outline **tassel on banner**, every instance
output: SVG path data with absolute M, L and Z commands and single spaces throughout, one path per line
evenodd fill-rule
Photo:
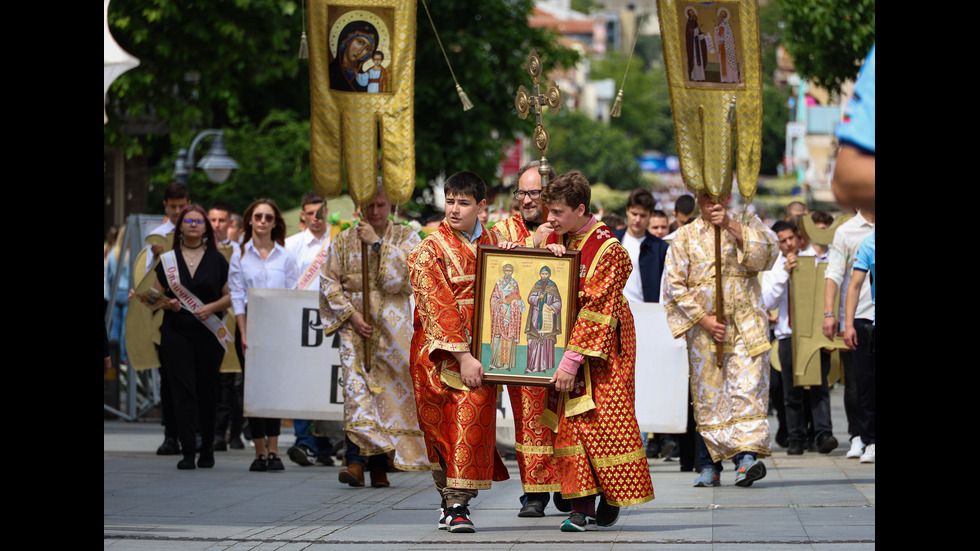
M 474 105 L 460 85 L 456 78 L 447 54 L 437 30 L 435 26 L 425 0 L 421 0 L 441 51 L 456 87 L 456 89 L 462 103 L 464 112 L 472 109 Z
M 309 59 L 309 53 L 306 32 L 307 25 L 306 24 L 306 4 L 304 0 L 302 7 L 301 16 L 302 14 L 302 28 L 300 44 L 298 54 L 299 59 Z
M 620 117 L 621 113 L 621 109 L 623 94 L 623 89 L 620 89 L 615 100 L 610 112 L 610 116 L 616 118 Z
M 307 37 L 305 31 L 301 33 L 301 37 L 298 55 L 298 59 L 308 59 L 309 55 L 308 52 L 308 48 Z
M 625 71 L 617 97 L 611 109 L 610 114 L 611 117 L 619 118 L 621 115 L 621 108 L 624 88 L 630 67 L 632 59 L 634 55 L 637 42 L 640 32 L 641 25 L 643 21 L 643 15 L 637 20 L 633 43 L 628 57 Z
M 463 106 L 463 110 L 467 111 L 473 108 L 474 105 L 469 98 L 466 93 L 461 86 L 457 82 L 456 86 L 456 90 L 459 96 Z

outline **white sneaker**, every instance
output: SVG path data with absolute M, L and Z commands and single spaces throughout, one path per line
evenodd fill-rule
M 867 446 L 864 452 L 860 457 L 860 463 L 875 463 L 875 444 L 872 443 Z
M 864 451 L 865 447 L 860 437 L 861 436 L 854 436 L 851 440 L 851 445 L 849 450 L 846 454 L 846 458 L 850 459 L 859 458 L 861 457 Z

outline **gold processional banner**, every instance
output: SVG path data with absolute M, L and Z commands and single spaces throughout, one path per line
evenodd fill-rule
M 414 80 L 416 28 L 416 2 L 403 0 L 311 0 L 308 5 L 309 17 L 309 49 L 311 84 L 311 169 L 313 182 L 318 192 L 327 197 L 340 195 L 345 180 L 354 203 L 362 206 L 373 198 L 377 187 L 379 136 L 382 162 L 381 172 L 387 197 L 394 204 L 406 204 L 414 189 L 415 169 L 414 133 Z
M 683 180 L 695 193 L 705 190 L 715 198 L 731 191 L 733 148 L 737 146 L 737 173 L 740 193 L 747 204 L 755 195 L 760 162 L 762 115 L 762 93 L 758 6 L 755 0 L 703 3 L 674 0 L 659 0 L 658 9 L 677 148 Z

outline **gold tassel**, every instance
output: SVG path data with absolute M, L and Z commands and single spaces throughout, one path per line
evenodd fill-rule
M 458 82 L 456 78 L 447 54 L 435 26 L 425 0 L 421 0 L 425 10 L 442 53 L 446 62 L 448 68 L 456 86 L 457 92 L 459 94 L 463 107 L 464 112 L 470 110 L 474 106 Z
M 623 89 L 620 89 L 615 100 L 610 112 L 610 116 L 618 118 L 621 114 L 621 109 L 623 94 Z
M 633 56 L 642 24 L 643 18 L 642 16 L 637 20 L 634 39 L 629 56 L 619 92 L 610 113 L 611 117 L 619 118 L 621 114 L 621 108 L 623 92 Z
M 305 31 L 302 31 L 298 55 L 298 59 L 309 59 L 308 51 L 308 47 L 307 38 Z
M 305 19 L 306 15 L 306 2 L 304 0 L 301 11 L 302 19 L 302 28 L 300 44 L 298 54 L 298 59 L 308 59 L 309 57 L 307 40 L 306 31 L 305 33 L 306 25 Z
M 457 82 L 456 86 L 456 90 L 459 96 L 463 106 L 463 110 L 467 111 L 473 108 L 475 106 L 468 97 L 466 93 L 461 86 Z

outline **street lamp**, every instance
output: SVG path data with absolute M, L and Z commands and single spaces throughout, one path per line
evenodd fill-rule
M 189 149 L 180 149 L 175 162 L 174 177 L 180 183 L 187 187 L 190 175 L 194 167 L 194 152 L 201 140 L 207 137 L 214 136 L 210 144 L 208 153 L 195 166 L 204 170 L 209 180 L 219 184 L 224 182 L 229 176 L 232 170 L 240 168 L 237 162 L 229 156 L 225 148 L 223 130 L 209 129 L 201 132 L 194 138 Z

